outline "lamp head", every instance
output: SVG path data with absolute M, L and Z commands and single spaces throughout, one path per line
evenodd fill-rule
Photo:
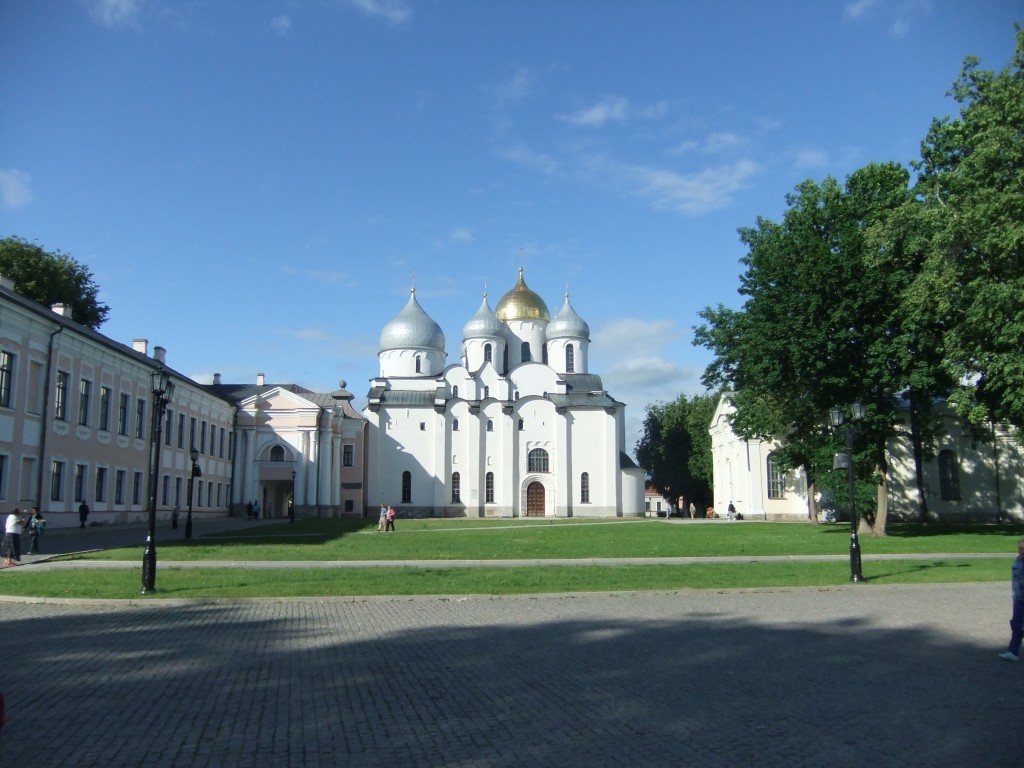
M 829 414 L 830 422 L 833 427 L 838 427 L 842 425 L 844 420 L 842 409 L 837 406 L 830 409 Z
M 193 463 L 197 461 L 199 455 L 199 451 L 193 447 L 190 451 L 189 455 Z

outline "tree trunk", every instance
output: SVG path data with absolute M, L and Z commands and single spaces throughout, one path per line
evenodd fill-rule
M 870 530 L 870 534 L 875 537 L 885 536 L 888 510 L 888 488 L 887 465 L 886 459 L 882 458 L 876 466 L 875 470 L 879 477 L 880 481 L 877 486 L 877 497 L 875 518 L 873 527 Z
M 816 487 L 813 481 L 809 480 L 808 483 L 808 519 L 812 522 L 818 522 L 820 519 L 820 511 L 817 499 Z
M 919 427 L 918 408 L 915 391 L 911 388 L 910 395 L 910 424 L 915 472 L 915 480 L 918 499 L 918 520 L 923 523 L 928 522 L 929 514 L 926 493 L 925 493 L 923 468 L 924 460 L 924 451 Z

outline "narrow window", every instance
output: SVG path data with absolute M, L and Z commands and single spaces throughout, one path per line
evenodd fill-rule
M 572 344 L 568 344 L 565 349 L 565 371 L 569 373 L 574 373 L 574 348 Z
M 590 473 L 584 472 L 581 475 L 580 498 L 581 503 L 585 504 L 590 503 L 589 474 Z
M 411 472 L 405 470 L 402 475 L 402 480 L 401 487 L 402 503 L 411 503 Z
M 5 407 L 10 407 L 11 403 L 14 377 L 14 364 L 15 356 L 9 352 L 3 351 L 0 354 L 0 406 Z
M 343 445 L 343 466 L 348 467 L 354 466 L 354 445 L 350 444 Z
M 494 476 L 493 472 L 487 472 L 485 478 L 485 503 L 494 503 Z
M 96 469 L 95 492 L 95 496 L 94 497 L 96 502 L 105 502 L 106 500 L 107 469 L 102 467 Z
M 125 493 L 126 474 L 125 470 L 120 469 L 116 471 L 115 480 L 115 492 L 114 501 L 116 505 L 124 505 Z
M 484 345 L 484 362 L 492 362 L 492 344 L 488 343 Z
M 132 504 L 137 505 L 141 504 L 143 481 L 143 473 L 140 471 L 135 471 L 133 476 L 132 499 Z
M 270 462 L 284 462 L 284 451 L 283 447 L 279 445 L 276 445 L 271 448 L 270 455 Z
M 59 501 L 63 499 L 64 469 L 64 463 L 59 461 L 53 461 L 51 467 L 51 495 L 50 497 L 52 501 Z
M 178 419 L 178 430 L 177 447 L 181 450 L 184 446 L 185 424 L 185 414 L 179 414 Z
M 56 391 L 54 416 L 58 420 L 66 421 L 67 417 L 67 405 L 68 385 L 69 373 L 62 371 L 58 371 L 56 379 Z
M 119 400 L 118 423 L 118 434 L 127 435 L 128 431 L 129 413 L 129 395 L 125 393 L 121 393 Z
M 110 422 L 112 398 L 112 390 L 108 387 L 101 387 L 99 424 L 98 425 L 99 429 L 103 431 L 110 431 Z
M 460 503 L 460 472 L 453 472 L 451 478 L 451 499 L 452 503 Z
M 173 411 L 169 409 L 165 413 L 164 436 L 164 442 L 165 446 L 171 447 L 172 443 Z
M 453 398 L 458 398 L 459 394 L 459 388 L 456 384 L 452 389 L 452 394 Z
M 91 386 L 92 382 L 86 379 L 80 379 L 79 406 L 79 413 L 78 424 L 81 426 L 89 426 L 89 420 L 91 393 Z
M 946 449 L 940 452 L 938 456 L 938 462 L 940 485 L 940 496 L 942 500 L 960 500 L 959 471 L 956 454 L 951 450 Z
M 136 429 L 135 431 L 136 437 L 141 439 L 145 437 L 145 426 L 146 400 L 142 398 L 137 399 L 136 418 Z
M 457 419 L 453 419 L 452 424 L 452 431 L 459 431 L 459 420 Z
M 489 386 L 485 386 L 484 389 L 484 397 L 485 399 L 489 397 Z
M 486 431 L 489 432 L 493 432 L 493 421 L 489 419 L 486 424 Z
M 779 462 L 775 459 L 774 454 L 769 454 L 767 459 L 768 495 L 770 499 L 784 499 L 785 481 L 785 470 L 780 466 Z
M 521 417 L 518 421 L 518 429 L 519 431 L 523 431 L 524 427 L 524 421 Z
M 529 342 L 522 342 L 521 347 L 521 361 L 525 363 L 526 362 L 530 362 L 532 359 L 531 350 Z
M 76 503 L 85 500 L 85 487 L 87 471 L 87 467 L 80 464 L 76 466 L 74 482 L 74 494 L 73 498 Z
M 421 370 L 421 357 L 417 355 L 415 358 L 415 372 L 420 374 Z

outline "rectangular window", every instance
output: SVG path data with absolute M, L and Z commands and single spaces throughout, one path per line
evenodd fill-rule
M 774 458 L 774 455 L 768 455 L 767 460 L 768 494 L 769 499 L 780 499 L 784 498 L 786 475 L 785 471 Z
M 124 435 L 128 435 L 129 409 L 129 405 L 130 399 L 128 394 L 122 393 L 119 398 L 118 425 L 118 434 Z
M 344 504 L 344 510 L 346 513 L 350 513 L 354 511 L 354 501 L 351 499 L 345 499 Z
M 195 448 L 196 444 L 197 418 L 193 417 L 190 420 L 189 445 L 190 449 Z
M 173 410 L 167 409 L 164 427 L 164 445 L 168 447 L 172 447 Z
M 106 499 L 107 468 L 97 468 L 96 472 L 95 497 L 95 502 L 104 502 Z
M 0 407 L 11 407 L 14 378 L 14 366 L 15 356 L 7 351 L 0 351 Z
M 74 484 L 74 502 L 80 502 L 85 500 L 85 487 L 87 476 L 87 465 L 76 465 Z
M 91 401 L 91 386 L 92 382 L 86 379 L 80 379 L 79 404 L 79 413 L 78 424 L 81 426 L 89 426 L 89 416 Z
M 200 429 L 200 445 L 199 450 L 201 454 L 206 452 L 207 427 L 207 423 L 205 420 L 201 422 Z
M 143 473 L 140 471 L 135 471 L 133 476 L 132 499 L 133 506 L 141 504 L 142 497 L 143 477 Z
M 164 475 L 162 479 L 162 503 L 165 507 L 169 505 L 170 493 L 170 476 Z
M 485 503 L 494 503 L 494 476 L 493 472 L 487 472 L 485 478 Z
M 51 469 L 51 493 L 50 497 L 52 501 L 59 501 L 63 499 L 64 469 L 64 463 L 59 461 L 53 461 Z
M 350 444 L 343 445 L 343 466 L 350 467 L 354 466 L 354 446 Z
M 55 408 L 54 415 L 57 420 L 67 421 L 67 402 L 69 373 L 62 371 L 58 371 L 56 379 Z
M 211 423 L 210 428 L 209 453 L 212 457 L 216 455 L 216 425 L 212 424 Z
M 221 428 L 219 435 L 220 440 L 219 445 L 219 457 L 224 459 L 225 449 L 225 436 L 226 428 Z
M 28 411 L 33 414 L 42 414 L 46 397 L 47 383 L 45 379 L 44 367 L 42 363 L 34 360 L 29 360 L 29 372 L 27 406 Z
M 183 484 L 183 478 L 179 477 L 175 479 L 175 505 L 180 507 L 181 503 L 182 492 Z
M 110 427 L 110 411 L 112 400 L 112 390 L 108 387 L 101 387 L 100 407 L 100 411 L 98 428 L 103 431 L 109 431 Z
M 185 414 L 179 414 L 178 419 L 178 430 L 177 447 L 180 449 L 184 448 L 185 422 Z
M 116 505 L 124 505 L 125 495 L 126 474 L 125 470 L 120 469 L 116 471 L 115 480 L 115 496 L 114 501 Z
M 145 438 L 146 400 L 142 398 L 137 398 L 136 417 L 136 425 L 135 434 L 137 438 L 141 439 Z

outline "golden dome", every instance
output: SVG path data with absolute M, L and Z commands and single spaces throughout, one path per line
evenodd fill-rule
M 526 286 L 523 277 L 523 270 L 520 266 L 518 282 L 515 287 L 501 298 L 497 305 L 495 312 L 496 317 L 501 321 L 520 320 L 538 320 L 546 322 L 550 320 L 550 313 L 545 303 L 541 297 Z

